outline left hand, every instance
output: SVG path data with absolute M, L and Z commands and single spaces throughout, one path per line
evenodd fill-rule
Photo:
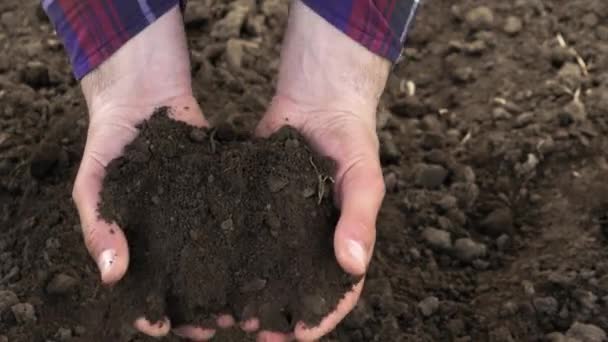
M 385 192 L 383 176 L 378 153 L 379 144 L 376 132 L 376 108 L 387 79 L 390 66 L 389 62 L 373 54 L 340 32 L 297 0 L 293 5 L 282 54 L 282 59 L 277 92 L 269 109 L 257 128 L 257 134 L 266 137 L 287 124 L 298 130 L 319 153 L 338 162 L 335 178 L 334 200 L 342 212 L 334 235 L 334 247 L 337 260 L 346 272 L 359 276 L 365 274 L 373 252 L 376 234 L 375 230 L 376 220 Z M 334 310 L 317 327 L 306 327 L 302 321 L 297 324 L 293 335 L 296 339 L 306 341 L 315 340 L 330 332 L 355 306 L 360 296 L 364 278 L 342 300 Z M 289 340 L 291 336 L 270 332 L 261 332 L 258 336 L 259 341 L 279 342 Z

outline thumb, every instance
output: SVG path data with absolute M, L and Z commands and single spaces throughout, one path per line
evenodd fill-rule
M 115 223 L 109 223 L 101 219 L 98 212 L 99 196 L 102 186 L 102 181 L 105 174 L 105 167 L 92 153 L 85 150 L 79 171 L 74 185 L 73 198 L 79 213 L 85 244 L 90 254 L 96 260 L 103 284 L 113 284 L 119 281 L 126 273 L 129 262 L 129 255 L 127 241 L 123 232 Z
M 341 215 L 338 222 L 334 238 L 334 246 L 337 259 L 341 266 L 349 273 L 355 275 L 363 275 L 366 271 L 372 255 L 376 236 L 376 220 L 385 192 L 385 188 L 380 164 L 377 157 L 370 157 L 361 159 L 353 164 L 340 178 L 337 185 L 338 197 L 341 207 Z

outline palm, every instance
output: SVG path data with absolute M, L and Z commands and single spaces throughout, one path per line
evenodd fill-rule
M 276 97 L 265 117 L 258 127 L 258 135 L 268 136 L 287 123 L 299 130 L 319 153 L 333 159 L 337 164 L 335 175 L 335 202 L 341 210 L 341 216 L 337 226 L 334 241 L 337 260 L 346 271 L 355 275 L 364 275 L 369 260 L 358 260 L 350 253 L 352 241 L 358 241 L 362 243 L 367 256 L 371 255 L 375 239 L 375 220 L 384 195 L 384 184 L 378 154 L 378 142 L 375 130 L 375 121 L 372 115 L 354 113 L 346 111 L 320 109 L 306 110 L 301 106 L 285 98 Z M 298 339 L 305 340 L 317 339 L 333 329 L 356 305 L 362 289 L 364 279 L 339 303 L 335 311 L 326 317 L 319 326 L 308 329 L 301 323 L 296 326 L 295 335 Z

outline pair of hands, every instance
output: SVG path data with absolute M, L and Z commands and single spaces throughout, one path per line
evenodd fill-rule
M 363 275 L 371 258 L 375 240 L 375 222 L 384 194 L 384 184 L 379 160 L 375 118 L 376 107 L 390 68 L 389 62 L 373 54 L 340 32 L 297 0 L 293 5 L 283 48 L 277 92 L 264 117 L 257 127 L 256 134 L 265 137 L 287 124 L 299 130 L 318 152 L 337 161 L 335 201 L 341 212 L 334 239 L 337 260 L 346 271 L 354 275 Z M 201 128 L 209 125 L 192 93 L 189 56 L 180 11 L 174 8 L 128 42 L 109 59 L 82 80 L 82 87 L 87 103 L 90 117 L 87 143 L 74 187 L 73 195 L 79 213 L 86 245 L 99 267 L 103 284 L 115 284 L 126 274 L 129 262 L 129 253 L 126 239 L 119 227 L 99 219 L 97 209 L 105 168 L 139 134 L 136 125 L 149 118 L 155 108 L 166 106 L 173 108 L 173 118 Z M 291 335 L 264 331 L 258 332 L 258 340 L 276 342 L 292 339 L 315 340 L 332 330 L 355 306 L 363 286 L 363 279 L 316 328 L 299 323 Z M 151 336 L 164 336 L 172 329 L 170 321 L 150 322 L 143 317 L 134 323 L 137 329 Z M 213 338 L 214 330 L 203 327 L 182 326 L 173 328 L 173 332 L 183 337 L 198 341 Z M 218 318 L 218 327 L 227 328 L 236 324 L 233 317 L 225 315 Z M 246 331 L 257 332 L 260 323 L 254 320 L 238 323 Z

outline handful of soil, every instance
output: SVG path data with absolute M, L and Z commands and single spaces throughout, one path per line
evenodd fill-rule
M 126 147 L 124 155 L 109 164 L 101 195 L 100 216 L 110 222 L 116 222 L 125 232 L 129 242 L 131 260 L 128 274 L 113 292 L 111 317 L 131 321 L 143 314 L 153 321 L 168 315 L 175 325 L 186 323 L 214 327 L 216 314 L 231 313 L 239 320 L 258 317 L 262 329 L 287 332 L 300 320 L 313 327 L 331 311 L 357 281 L 342 270 L 335 259 L 333 247 L 333 236 L 339 213 L 333 206 L 329 194 L 332 163 L 314 154 L 296 130 L 284 128 L 269 139 L 256 139 L 225 131 L 201 130 L 171 119 L 166 115 L 167 109 L 160 109 L 147 121 L 140 125 L 140 132 L 135 141 Z

